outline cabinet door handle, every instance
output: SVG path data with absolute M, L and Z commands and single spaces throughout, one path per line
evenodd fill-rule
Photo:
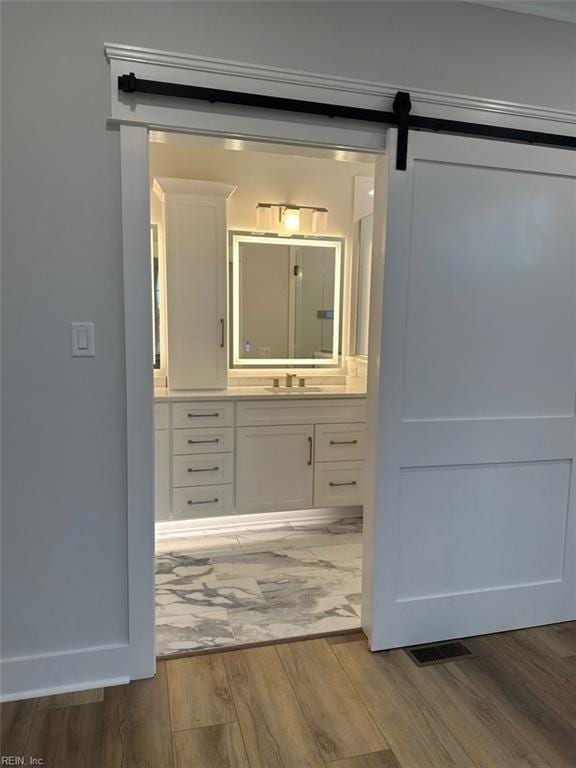
M 330 440 L 330 445 L 354 445 L 358 443 L 358 439 L 352 439 L 354 440 L 340 441 Z
M 187 471 L 188 473 L 207 472 L 211 472 L 218 471 L 220 467 L 216 466 L 215 467 L 207 468 L 188 468 Z
M 203 500 L 194 501 L 192 500 L 188 500 L 187 503 L 189 505 L 196 505 L 209 504 L 216 503 L 220 500 L 217 498 L 213 498 L 215 499 Z
M 188 445 L 199 444 L 209 444 L 218 443 L 221 441 L 217 438 L 213 439 L 205 440 L 187 440 Z
M 224 349 L 225 343 L 225 322 L 223 318 L 221 318 L 219 322 L 220 322 L 220 347 Z
M 219 412 L 214 412 L 212 413 L 189 413 L 187 414 L 188 418 L 196 418 L 213 417 L 217 417 L 219 416 Z
M 349 481 L 351 482 L 329 482 L 329 486 L 333 487 L 348 486 L 356 486 L 358 482 L 354 481 Z
M 313 442 L 312 437 L 308 436 L 309 453 L 308 462 L 307 461 L 308 466 L 311 466 L 313 462 Z

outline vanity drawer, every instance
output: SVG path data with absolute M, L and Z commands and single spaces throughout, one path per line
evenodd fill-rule
M 169 428 L 169 407 L 170 407 L 168 403 L 154 403 L 154 427 L 156 430 Z
M 174 403 L 172 406 L 172 428 L 210 427 L 233 426 L 234 422 L 234 403 L 210 402 L 188 402 L 186 403 Z
M 365 424 L 327 424 L 325 425 L 317 425 L 315 429 L 315 462 L 363 460 L 365 457 Z
M 176 429 L 172 431 L 172 435 L 173 455 L 188 454 L 213 453 L 229 452 L 233 451 L 234 439 L 234 430 L 230 427 L 225 427 L 218 429 Z
M 269 426 L 308 424 L 319 424 L 345 422 L 364 422 L 366 418 L 366 398 L 292 400 L 279 402 L 277 398 L 288 397 L 284 395 L 270 396 L 264 400 L 237 403 L 237 426 Z
M 188 488 L 177 488 L 173 490 L 172 518 L 176 520 L 224 515 L 233 513 L 233 485 L 210 485 Z
M 315 465 L 314 482 L 314 507 L 349 506 L 363 505 L 364 493 L 364 461 L 354 461 L 342 462 L 326 462 Z
M 172 484 L 173 488 L 233 483 L 233 453 L 216 453 L 214 454 L 198 454 L 190 456 L 174 456 L 172 464 Z

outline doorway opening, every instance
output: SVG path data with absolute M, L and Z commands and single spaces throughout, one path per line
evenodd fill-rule
M 375 154 L 153 132 L 149 142 L 155 431 L 155 584 L 157 656 L 166 656 L 359 629 L 361 625 L 362 517 L 366 444 L 366 400 Z

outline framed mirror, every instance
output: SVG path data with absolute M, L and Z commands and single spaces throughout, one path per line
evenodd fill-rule
M 232 367 L 319 367 L 340 365 L 341 297 L 343 243 L 342 239 L 280 237 L 253 235 L 234 233 L 231 238 L 232 264 Z

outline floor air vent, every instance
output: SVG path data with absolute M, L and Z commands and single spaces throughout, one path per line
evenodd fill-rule
M 418 666 L 425 666 L 435 664 L 449 662 L 464 657 L 473 656 L 472 651 L 460 640 L 436 644 L 418 646 L 406 649 L 407 653 Z

